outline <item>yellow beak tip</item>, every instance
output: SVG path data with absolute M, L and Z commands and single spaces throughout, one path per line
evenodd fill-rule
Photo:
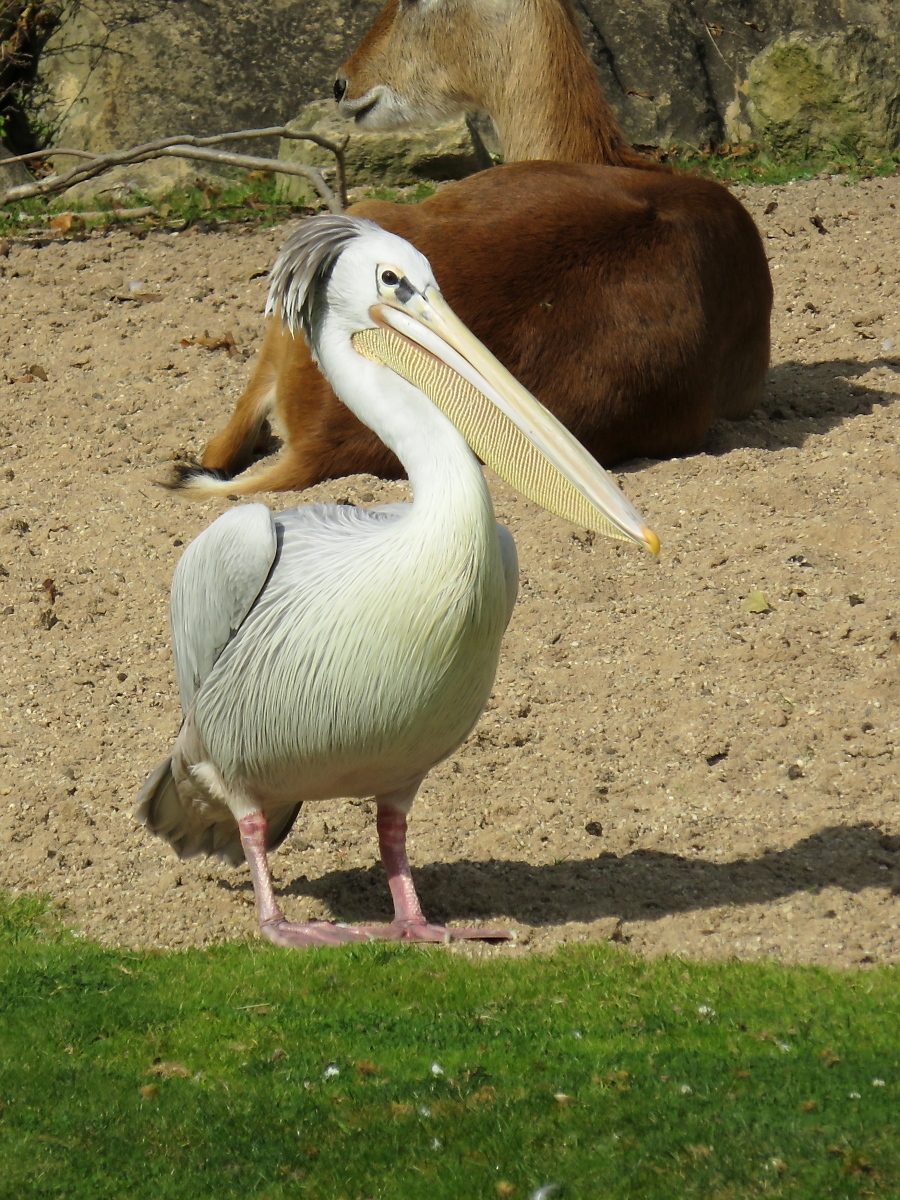
M 648 551 L 656 558 L 660 552 L 660 542 L 657 536 L 653 532 L 642 526 L 641 533 L 645 545 Z

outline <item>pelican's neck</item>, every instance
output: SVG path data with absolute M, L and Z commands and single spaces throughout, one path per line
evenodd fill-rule
M 480 542 L 484 528 L 493 528 L 494 518 L 490 496 L 478 460 L 458 430 L 424 393 L 388 369 L 359 356 L 353 351 L 334 354 L 327 345 L 319 348 L 320 363 L 340 398 L 396 455 L 407 472 L 413 495 L 413 519 L 428 527 L 448 533 L 451 528 L 470 530 Z
M 481 524 L 484 518 L 493 523 L 493 511 L 490 497 L 479 462 L 461 434 L 445 416 L 428 401 L 428 411 L 417 413 L 414 427 L 398 429 L 390 442 L 383 438 L 403 464 L 409 479 L 415 510 L 424 517 L 445 524 L 470 523 L 476 516 Z

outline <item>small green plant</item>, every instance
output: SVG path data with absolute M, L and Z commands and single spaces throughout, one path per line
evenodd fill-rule
M 46 897 L 29 896 L 13 899 L 0 892 L 0 942 L 17 942 L 22 938 L 33 938 L 47 936 L 58 937 L 64 935 L 57 918 L 53 915 L 51 903 Z
M 222 223 L 272 224 L 317 210 L 288 200 L 277 177 L 267 172 L 254 172 L 220 184 L 183 187 L 154 200 L 136 191 L 118 206 L 101 194 L 95 200 L 67 204 L 58 197 L 13 202 L 0 209 L 0 235 L 45 228 L 61 212 L 88 213 L 85 218 L 74 221 L 68 231 L 76 235 L 82 230 L 128 221 L 141 231 L 155 228 L 180 229 L 195 223 L 213 228 Z M 680 171 L 692 172 L 730 184 L 769 185 L 830 175 L 842 176 L 848 184 L 876 176 L 891 175 L 900 169 L 900 150 L 860 156 L 833 148 L 830 154 L 799 160 L 776 158 L 755 145 L 723 146 L 707 151 L 676 144 L 655 155 Z M 436 193 L 436 184 L 424 182 L 410 187 L 375 187 L 356 198 L 415 204 Z M 154 212 L 133 219 L 126 210 L 150 206 Z
M 271 173 L 254 171 L 227 182 L 182 187 L 154 199 L 139 191 L 132 191 L 126 200 L 114 202 L 101 193 L 94 199 L 67 203 L 58 196 L 11 202 L 0 210 L 0 235 L 47 228 L 61 213 L 73 213 L 76 219 L 64 230 L 57 229 L 57 235 L 77 235 L 86 229 L 99 228 L 124 221 L 134 224 L 139 231 L 154 229 L 182 229 L 191 224 L 214 228 L 223 223 L 274 224 L 319 210 L 323 206 L 311 207 L 287 199 L 279 179 Z M 435 193 L 435 184 L 423 182 L 412 188 L 375 188 L 360 198 L 389 200 L 401 203 L 416 203 Z M 143 208 L 154 210 L 132 219 L 128 211 Z M 96 182 L 102 188 L 102 177 Z
M 375 187 L 365 191 L 359 199 L 370 200 L 379 200 L 397 203 L 417 203 L 435 194 L 436 184 L 424 181 L 414 185 L 390 187 L 389 186 Z

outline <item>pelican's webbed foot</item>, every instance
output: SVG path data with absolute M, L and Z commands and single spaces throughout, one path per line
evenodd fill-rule
M 387 876 L 395 907 L 395 917 L 386 934 L 391 941 L 442 943 L 457 940 L 473 940 L 502 941 L 511 939 L 512 934 L 505 930 L 472 928 L 452 929 L 427 922 L 422 912 L 413 881 L 406 851 L 407 816 L 403 809 L 394 807 L 385 798 L 378 798 L 377 827 L 381 857 Z M 378 927 L 363 927 L 371 930 Z
M 242 844 L 250 871 L 254 890 L 261 935 L 275 945 L 294 948 L 335 945 L 373 940 L 366 933 L 352 927 L 323 921 L 296 923 L 287 921 L 276 900 L 266 850 L 267 823 L 264 812 L 257 810 L 241 818 L 238 823 Z
M 443 944 L 458 940 L 506 941 L 512 938 L 510 931 L 486 928 L 450 928 L 425 922 L 397 921 L 387 924 L 353 926 L 323 921 L 295 923 L 278 916 L 260 924 L 261 935 L 275 945 L 293 948 L 304 948 L 376 941 Z
M 282 947 L 301 948 L 320 946 L 333 946 L 351 943 L 367 942 L 374 939 L 363 929 L 322 921 L 314 921 L 306 923 L 296 923 L 288 921 L 282 916 L 259 922 L 262 936 L 274 944 Z
M 390 925 L 368 925 L 355 927 L 373 940 L 383 940 L 442 944 L 458 940 L 506 941 L 512 938 L 511 931 L 486 928 L 470 928 L 456 929 L 424 921 L 395 919 Z
M 352 926 L 322 921 L 296 923 L 286 920 L 275 898 L 266 852 L 266 818 L 260 810 L 239 819 L 238 825 L 255 892 L 261 935 L 274 944 L 284 947 L 303 948 L 375 941 L 438 943 L 461 940 L 506 941 L 512 938 L 510 931 L 490 928 L 451 928 L 427 922 L 421 910 L 412 880 L 405 848 L 406 818 L 404 813 L 383 804 L 379 806 L 377 819 L 380 849 L 395 905 L 395 917 L 392 923 Z

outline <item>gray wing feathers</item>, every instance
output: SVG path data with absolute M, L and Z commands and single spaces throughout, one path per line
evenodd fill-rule
M 276 530 L 271 511 L 263 504 L 248 504 L 234 508 L 222 515 L 188 546 L 179 562 L 173 579 L 170 608 L 176 672 L 183 711 L 186 715 L 198 689 L 210 673 L 218 658 L 246 617 L 266 582 L 277 552 Z

